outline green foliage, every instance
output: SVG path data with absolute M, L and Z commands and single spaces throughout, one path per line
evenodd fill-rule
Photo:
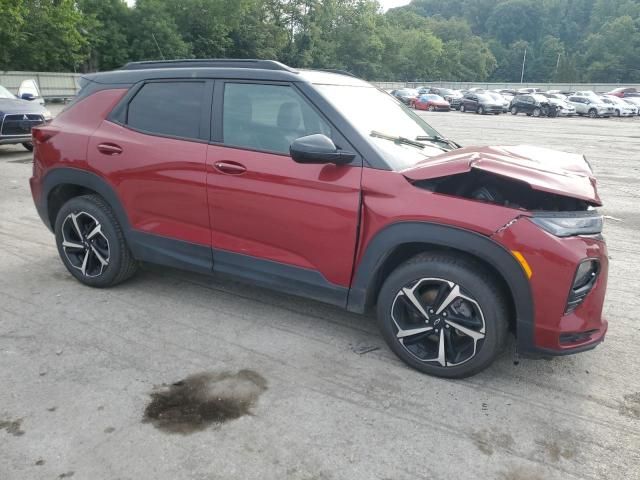
M 129 61 L 165 58 L 272 58 L 300 68 L 342 68 L 369 79 L 422 81 L 437 80 L 478 81 L 520 81 L 523 53 L 527 50 L 526 81 L 549 81 L 640 82 L 640 0 L 413 0 L 409 5 L 383 12 L 376 0 L 139 0 L 131 7 L 123 0 L 0 0 L 0 69 L 88 71 L 113 69 Z

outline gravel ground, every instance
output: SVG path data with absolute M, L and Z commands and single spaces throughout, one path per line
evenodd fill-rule
M 371 318 L 356 316 L 329 306 L 247 286 L 149 266 L 130 282 L 110 290 L 88 289 L 73 280 L 59 261 L 52 237 L 38 219 L 29 193 L 30 157 L 19 147 L 0 146 L 0 448 L 0 479 L 174 479 L 486 479 L 527 480 L 640 478 L 640 376 L 638 372 L 640 296 L 634 291 L 640 267 L 640 215 L 638 211 L 640 175 L 640 119 L 535 119 L 522 116 L 483 117 L 455 112 L 423 114 L 434 127 L 463 144 L 533 144 L 587 154 L 598 176 L 606 214 L 614 218 L 605 227 L 612 260 L 606 311 L 611 324 L 606 342 L 592 352 L 546 361 L 523 360 L 514 365 L 513 346 L 486 372 L 464 381 L 446 381 L 422 375 L 404 366 L 384 345 Z M 186 423 L 172 426 L 161 409 L 176 400 L 181 408 L 203 395 L 213 395 L 210 414 L 219 421 L 213 425 Z

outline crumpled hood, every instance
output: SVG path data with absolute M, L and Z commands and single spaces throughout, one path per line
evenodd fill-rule
M 0 113 L 5 114 L 16 114 L 20 113 L 43 114 L 45 109 L 35 101 L 30 101 L 19 99 L 0 98 Z
M 413 181 L 431 179 L 468 172 L 473 168 L 527 183 L 532 189 L 575 198 L 600 206 L 602 204 L 596 188 L 596 180 L 590 167 L 583 156 L 529 145 L 512 146 L 466 147 L 432 157 L 402 172 L 406 178 Z

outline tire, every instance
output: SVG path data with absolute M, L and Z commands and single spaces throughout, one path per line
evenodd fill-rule
M 432 105 L 431 104 L 428 108 L 428 111 L 433 112 L 435 111 L 435 107 Z
M 511 108 L 511 113 L 512 115 L 516 115 L 518 114 L 518 110 L 515 106 Z
M 102 197 L 95 195 L 86 195 L 73 198 L 64 204 L 57 215 L 54 228 L 57 247 L 61 260 L 70 273 L 82 284 L 93 287 L 102 288 L 114 286 L 126 280 L 135 274 L 138 264 L 133 257 L 126 243 L 122 229 L 112 210 Z
M 461 104 L 459 110 L 460 112 L 465 113 L 466 110 L 464 104 Z
M 442 253 L 423 253 L 398 266 L 386 279 L 379 293 L 377 305 L 377 319 L 383 337 L 392 351 L 408 365 L 426 374 L 447 378 L 461 378 L 473 375 L 488 367 L 504 349 L 508 328 L 508 311 L 505 296 L 492 274 L 472 258 Z M 441 311 L 442 315 L 436 314 L 451 295 L 453 300 Z M 459 329 L 461 317 L 465 323 L 466 333 Z M 418 303 L 418 308 L 410 296 Z M 454 319 L 457 325 L 451 324 Z
M 617 109 L 616 108 L 615 113 L 617 117 L 621 117 L 621 113 L 619 109 Z
M 476 111 L 476 113 L 477 113 L 481 115 L 483 115 L 485 112 L 484 107 L 480 106 L 479 105 Z
M 596 109 L 590 109 L 588 113 L 588 116 L 591 118 L 598 118 L 598 114 Z
M 541 116 L 542 112 L 540 108 L 536 107 L 533 111 L 532 113 L 533 117 L 537 117 L 536 118 Z
M 34 147 L 32 142 L 26 142 L 22 143 L 22 145 L 25 149 L 31 152 L 33 151 Z

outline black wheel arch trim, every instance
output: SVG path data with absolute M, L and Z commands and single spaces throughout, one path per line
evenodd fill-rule
M 390 254 L 397 248 L 403 245 L 422 243 L 463 251 L 492 266 L 500 275 L 509 289 L 515 308 L 518 350 L 524 352 L 536 350 L 533 342 L 534 310 L 533 299 L 529 282 L 521 266 L 508 250 L 487 236 L 456 227 L 428 222 L 398 222 L 383 228 L 369 243 L 355 272 L 347 303 L 348 310 L 358 313 L 364 313 L 372 307 L 380 284 L 379 274 Z

